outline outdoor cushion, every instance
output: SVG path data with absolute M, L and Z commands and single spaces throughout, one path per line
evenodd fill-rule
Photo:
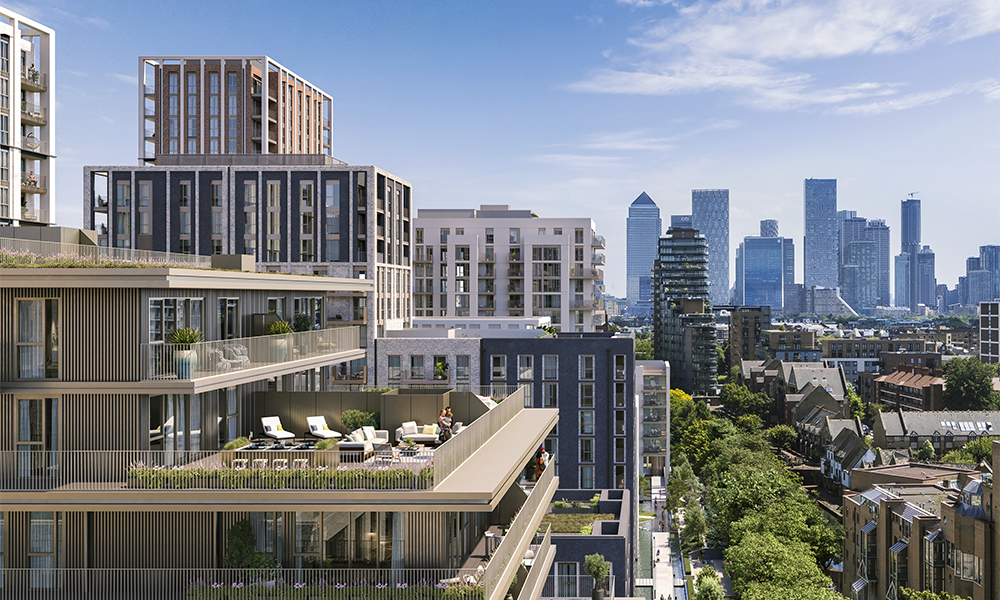
M 417 433 L 417 425 L 415 421 L 411 421 L 402 423 L 402 435 L 412 435 Z
M 434 435 L 437 433 L 436 430 L 437 426 L 435 425 L 424 425 L 422 433 L 425 435 Z
M 366 426 L 362 428 L 366 440 L 373 440 L 377 438 L 374 427 Z

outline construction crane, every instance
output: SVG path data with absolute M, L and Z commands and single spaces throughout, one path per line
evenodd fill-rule
M 921 193 L 918 191 L 916 192 L 912 192 L 907 195 L 912 199 L 913 199 L 915 195 Z

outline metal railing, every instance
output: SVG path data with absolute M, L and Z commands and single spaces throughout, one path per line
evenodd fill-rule
M 22 148 L 30 151 L 44 154 L 47 153 L 47 142 L 39 139 L 32 134 L 22 136 L 21 140 Z
M 394 600 L 425 598 L 429 600 L 483 600 L 482 572 L 476 569 L 346 569 L 305 568 L 297 569 L 275 567 L 256 569 L 130 569 L 8 568 L 4 570 L 0 595 L 1 600 L 30 598 L 36 600 L 100 599 L 105 600 L 183 600 L 206 599 L 251 600 L 277 598 L 293 598 L 303 600 L 315 598 L 363 598 L 367 600 Z
M 570 268 L 570 276 L 574 278 L 599 278 L 600 270 L 596 268 L 576 267 L 575 266 Z
M 486 569 L 484 582 L 485 600 L 494 600 L 493 588 L 502 580 L 503 573 L 507 566 L 512 560 L 519 562 L 523 556 L 518 556 L 516 550 L 525 536 L 533 536 L 538 532 L 529 530 L 531 522 L 537 511 L 544 511 L 547 506 L 548 498 L 552 496 L 546 493 L 553 481 L 555 469 L 546 468 L 518 512 L 492 557 Z
M 47 109 L 27 100 L 21 100 L 21 106 L 22 120 L 31 122 L 32 123 L 44 124 L 47 119 Z
M 591 263 L 597 265 L 604 265 L 606 261 L 605 255 L 600 253 L 592 255 L 591 259 Z
M 551 524 L 546 529 L 546 531 L 539 542 L 531 545 L 530 549 L 533 553 L 533 562 L 524 583 L 518 596 L 518 600 L 531 600 L 533 595 L 533 590 L 543 581 L 548 572 L 542 570 L 540 561 L 544 561 L 552 547 L 551 542 Z
M 154 86 L 152 85 L 145 84 L 144 83 L 143 88 L 144 95 L 155 95 L 156 91 Z
M 200 342 L 195 344 L 142 343 L 142 358 L 145 372 L 142 380 L 157 380 L 172 379 L 189 380 L 218 375 L 234 371 L 263 367 L 360 349 L 360 327 L 350 326 L 331 329 L 313 330 L 288 334 L 269 335 Z
M 106 247 L 10 238 L 0 238 L 0 267 L 22 266 L 27 267 L 87 267 L 120 266 L 124 263 L 132 263 L 140 267 L 154 267 L 211 268 L 211 257 L 186 254 L 160 252 L 122 248 Z
M 540 598 L 544 600 L 560 599 L 591 600 L 594 587 L 594 579 L 588 575 L 565 576 L 555 575 L 549 575 L 542 590 Z M 614 600 L 615 576 L 610 575 L 608 585 L 608 594 L 604 597 Z
M 0 452 L 0 491 L 158 490 L 321 490 L 407 490 L 430 489 L 433 482 L 433 449 L 417 447 L 411 450 L 384 444 L 369 450 L 316 449 L 305 443 L 277 449 L 271 442 L 265 442 L 259 449 L 256 444 L 237 450 L 207 451 L 161 451 L 139 450 L 74 451 L 22 450 Z
M 605 244 L 605 237 L 602 235 L 595 235 L 592 239 L 592 246 L 604 248 Z
M 47 74 L 41 72 L 36 69 L 29 69 L 21 70 L 21 78 L 22 84 L 26 82 L 29 86 L 33 86 L 44 89 L 47 89 Z
M 43 175 L 31 175 L 22 173 L 21 178 L 21 190 L 30 193 L 31 190 L 36 190 L 40 193 L 44 193 L 47 188 L 47 177 Z
M 435 486 L 441 483 L 478 449 L 482 446 L 505 425 L 523 410 L 523 391 L 519 390 L 509 395 L 505 400 L 462 429 L 449 440 L 436 449 L 434 461 L 435 465 L 434 480 Z M 469 389 L 478 395 L 483 395 Z

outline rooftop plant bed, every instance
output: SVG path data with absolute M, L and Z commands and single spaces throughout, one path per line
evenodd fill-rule
M 247 581 L 214 581 L 199 579 L 191 582 L 187 589 L 187 598 L 209 598 L 267 599 L 278 598 L 348 600 L 355 598 L 370 600 L 484 600 L 484 587 L 478 583 L 464 583 L 448 584 L 425 580 L 416 584 L 380 582 L 375 580 L 355 579 L 348 581 L 337 581 L 338 577 L 329 571 L 319 570 L 321 576 L 310 583 L 287 580 L 272 570 L 264 572 L 267 577 L 251 578 Z M 331 575 L 328 579 L 322 575 Z
M 126 487 L 134 489 L 301 489 L 334 490 L 374 489 L 391 490 L 428 489 L 433 485 L 433 465 L 416 470 L 404 467 L 385 467 L 340 465 L 336 470 L 323 466 L 292 469 L 282 468 L 271 468 L 257 469 L 223 467 L 219 468 L 147 466 L 137 462 L 128 468 Z
M 0 268 L 172 268 L 179 268 L 209 270 L 222 270 L 220 269 L 211 269 L 180 261 L 129 259 L 119 259 L 108 257 L 83 257 L 71 254 L 65 255 L 43 256 L 27 251 L 2 251 L 0 255 Z
M 584 527 L 593 525 L 596 520 L 615 520 L 614 514 L 597 514 L 590 512 L 588 513 L 566 514 L 547 514 L 543 516 L 539 529 L 539 533 L 544 533 L 550 524 L 552 528 L 552 533 L 572 533 L 579 534 Z

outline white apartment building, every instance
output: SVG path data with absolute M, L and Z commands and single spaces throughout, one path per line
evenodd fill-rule
M 512 210 L 506 205 L 483 205 L 478 209 L 420 209 L 414 223 L 413 297 L 415 317 L 550 317 L 552 326 L 561 331 L 592 332 L 607 323 L 600 296 L 603 286 L 604 238 L 596 234 L 594 222 L 588 218 L 539 218 L 531 210 Z
M 54 112 L 55 101 L 54 92 L 55 58 L 53 30 L 0 6 L 0 225 L 46 225 L 54 223 L 54 143 L 55 139 Z

